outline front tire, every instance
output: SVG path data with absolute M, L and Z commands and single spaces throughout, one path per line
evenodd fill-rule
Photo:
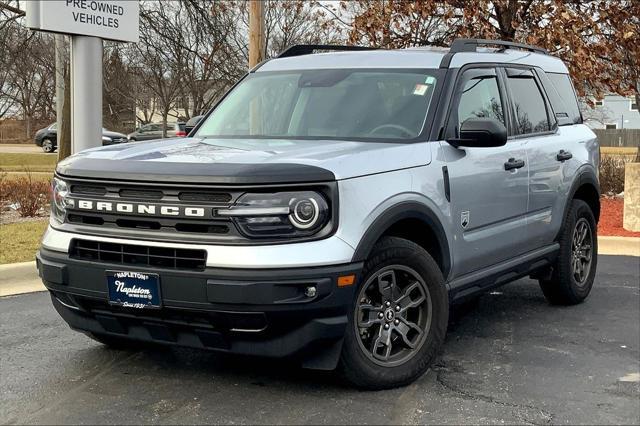
M 50 153 L 54 151 L 53 142 L 49 139 L 44 139 L 42 142 L 42 148 L 45 153 Z
M 363 270 L 363 276 L 353 308 L 350 314 L 339 366 L 347 380 L 359 387 L 367 389 L 383 389 L 406 385 L 414 381 L 427 370 L 443 343 L 448 323 L 449 300 L 442 274 L 434 259 L 420 246 L 410 241 L 394 237 L 385 237 L 375 247 Z
M 548 302 L 555 305 L 574 305 L 583 302 L 589 295 L 594 282 L 597 265 L 597 228 L 594 215 L 588 204 L 581 200 L 572 200 L 572 201 L 559 238 L 560 249 L 558 257 L 553 268 L 551 279 L 547 280 L 540 280 L 540 286 Z

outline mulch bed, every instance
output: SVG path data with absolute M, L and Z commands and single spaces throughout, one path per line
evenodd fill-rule
M 615 198 L 603 197 L 601 200 L 601 210 L 600 219 L 598 225 L 598 235 L 607 236 L 640 237 L 640 232 L 633 232 L 623 229 L 623 218 L 624 200 L 621 198 Z

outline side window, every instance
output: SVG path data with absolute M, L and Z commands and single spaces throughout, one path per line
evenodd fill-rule
M 582 120 L 575 92 L 568 74 L 550 73 L 545 73 L 551 82 L 562 101 L 564 108 L 569 116 L 572 123 L 577 124 L 582 122 Z M 553 98 L 551 100 L 555 112 L 556 106 L 553 102 Z M 562 108 L 558 105 L 558 109 Z
M 475 117 L 493 118 L 501 122 L 506 125 L 496 76 L 479 76 L 468 79 L 464 85 L 460 99 L 457 112 L 458 116 L 458 127 L 467 119 Z M 474 69 L 469 72 L 473 73 Z
M 531 71 L 525 70 L 507 69 L 507 80 L 513 100 L 514 110 L 516 118 L 516 124 L 517 134 L 525 134 L 545 132 L 551 130 L 549 119 L 545 102 L 539 87 Z

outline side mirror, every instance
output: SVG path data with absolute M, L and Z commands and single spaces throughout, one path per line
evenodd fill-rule
M 461 147 L 496 147 L 505 145 L 507 141 L 507 132 L 506 128 L 502 123 L 495 119 L 491 118 L 477 117 L 479 118 L 469 118 L 462 123 L 460 130 L 460 137 L 449 139 L 447 142 L 456 148 Z

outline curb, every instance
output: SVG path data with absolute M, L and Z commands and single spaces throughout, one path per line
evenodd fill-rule
M 611 255 L 634 256 L 640 257 L 640 238 L 636 237 L 605 236 L 604 236 L 598 236 L 598 255 Z
M 29 293 L 43 291 L 47 291 L 38 274 L 35 261 L 0 265 L 0 297 Z M 598 255 L 640 256 L 640 238 L 634 237 L 602 236 L 598 236 Z
M 0 297 L 28 293 L 37 292 L 46 290 L 38 274 L 35 261 L 0 265 Z

